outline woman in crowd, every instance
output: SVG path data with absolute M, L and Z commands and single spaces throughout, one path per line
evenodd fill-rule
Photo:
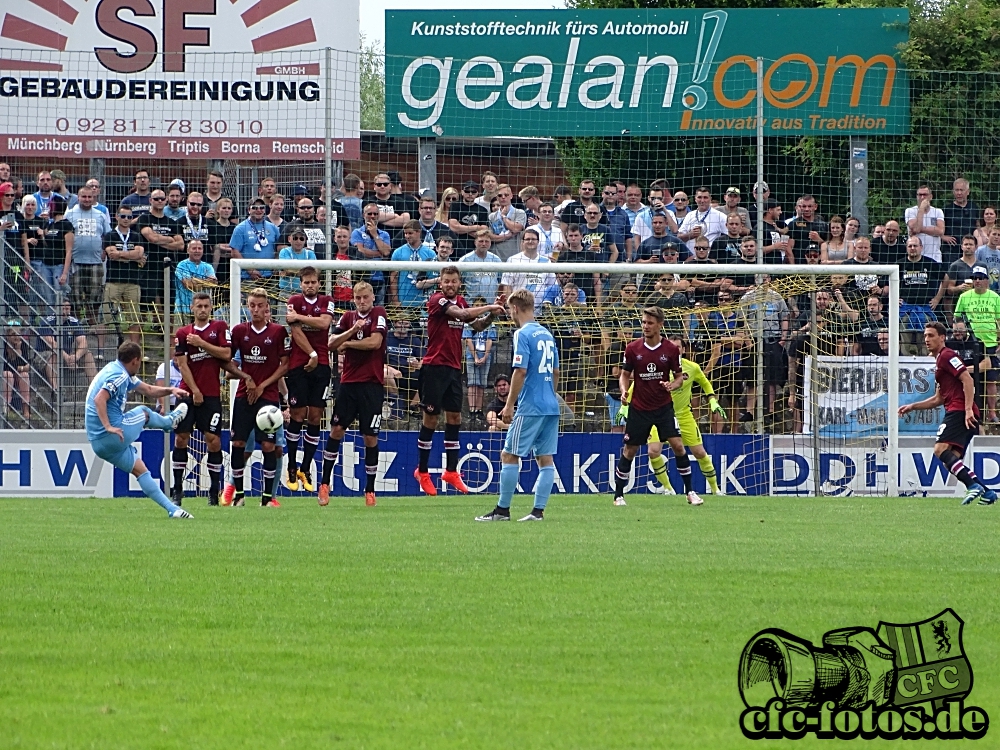
M 991 205 L 984 208 L 981 219 L 979 223 L 979 227 L 974 230 L 974 235 L 977 241 L 977 248 L 988 244 L 991 229 L 996 225 L 997 216 L 997 212 L 995 207 Z
M 215 219 L 209 223 L 209 242 L 213 247 L 212 264 L 216 270 L 216 275 L 220 286 L 228 285 L 229 279 L 229 261 L 231 257 L 231 251 L 230 240 L 238 221 L 233 218 L 234 205 L 231 199 L 224 197 L 217 202 L 215 212 Z
M 455 200 L 459 199 L 460 195 L 457 189 L 453 187 L 447 187 L 444 191 L 435 216 L 436 221 L 440 222 L 446 225 L 449 223 L 450 214 L 452 205 Z
M 853 255 L 848 246 L 845 236 L 845 223 L 843 218 L 839 216 L 833 216 L 829 223 L 829 239 L 821 245 L 821 264 L 840 264 L 847 260 Z

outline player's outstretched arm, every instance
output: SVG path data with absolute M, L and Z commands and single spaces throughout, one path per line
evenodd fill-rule
M 141 395 L 152 398 L 160 398 L 166 396 L 173 396 L 177 398 L 186 398 L 189 394 L 185 389 L 168 386 L 157 386 L 142 382 L 134 390 Z
M 902 416 L 912 411 L 927 410 L 935 408 L 943 403 L 943 399 L 940 390 L 940 385 L 935 388 L 935 395 L 922 401 L 906 404 L 900 407 L 898 411 L 899 415 Z

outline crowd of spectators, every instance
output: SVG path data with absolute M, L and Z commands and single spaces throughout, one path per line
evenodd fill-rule
M 335 273 L 333 293 L 338 305 L 350 306 L 352 284 L 366 279 L 393 318 L 388 369 L 394 416 L 404 419 L 414 408 L 422 340 L 421 313 L 438 280 L 435 272 L 393 271 L 394 260 L 497 264 L 497 271 L 464 273 L 464 293 L 470 304 L 489 303 L 499 294 L 526 288 L 534 293 L 540 319 L 552 328 L 560 348 L 562 370 L 560 394 L 574 419 L 586 416 L 588 394 L 603 393 L 612 424 L 617 402 L 617 360 L 625 343 L 638 335 L 642 306 L 655 303 L 666 310 L 669 332 L 682 335 L 722 395 L 730 417 L 711 426 L 718 431 L 738 431 L 758 413 L 758 399 L 768 427 L 779 412 L 791 414 L 789 429 L 801 429 L 801 385 L 804 357 L 811 352 L 833 356 L 886 354 L 888 338 L 888 278 L 882 274 L 854 273 L 821 277 L 813 288 L 755 276 L 738 268 L 758 263 L 844 265 L 899 265 L 903 353 L 922 353 L 922 328 L 927 321 L 963 322 L 955 331 L 982 345 L 984 357 L 996 354 L 1000 295 L 1000 231 L 994 206 L 977 207 L 965 179 L 955 179 L 947 206 L 937 207 L 930 186 L 920 184 L 903 216 L 874 227 L 866 237 L 856 217 L 825 216 L 813 195 L 801 194 L 787 212 L 765 182 L 750 187 L 747 206 L 740 186 L 729 186 L 718 201 L 707 186 L 673 190 L 668 182 L 581 181 L 575 192 L 561 185 L 548 200 L 535 185 L 517 190 L 491 171 L 433 196 L 429 191 L 406 192 L 398 172 L 375 173 L 369 186 L 356 174 L 347 174 L 331 198 L 300 183 L 285 197 L 272 177 L 264 177 L 247 207 L 234 205 L 221 172 L 211 171 L 195 190 L 176 178 L 165 189 L 152 188 L 148 170 L 135 170 L 133 190 L 116 206 L 104 206 L 100 182 L 91 178 L 72 195 L 60 170 L 39 172 L 33 194 L 0 162 L 0 228 L 7 243 L 5 392 L 20 393 L 23 366 L 18 353 L 26 340 L 11 329 L 60 320 L 70 332 L 90 330 L 98 337 L 97 352 L 86 351 L 87 336 L 38 337 L 51 363 L 60 351 L 65 365 L 89 371 L 101 360 L 110 310 L 115 313 L 121 335 L 139 340 L 148 321 L 143 305 L 162 302 L 164 257 L 174 258 L 173 326 L 187 322 L 193 293 L 229 285 L 229 258 L 371 260 L 385 265 L 378 271 Z M 505 331 L 492 328 L 465 336 L 469 415 L 491 429 L 503 427 L 487 403 L 504 373 Z M 297 287 L 293 273 L 250 270 L 243 275 L 287 298 Z M 564 273 L 558 264 L 568 261 L 626 265 L 629 273 Z M 694 266 L 712 263 L 733 266 L 730 274 L 660 273 L 656 266 L 681 263 Z M 986 383 L 988 419 L 997 420 L 995 380 Z M 327 254 L 324 229 L 329 215 L 334 245 Z M 764 361 L 765 380 L 756 386 L 758 358 Z M 762 226 L 758 228 L 757 197 L 762 203 Z M 59 377 L 45 364 L 53 388 Z

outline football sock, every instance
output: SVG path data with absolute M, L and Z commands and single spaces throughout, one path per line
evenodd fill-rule
M 220 450 L 215 452 L 210 452 L 207 457 L 207 468 L 210 478 L 210 493 L 215 494 L 219 492 L 221 483 L 221 475 L 223 460 L 223 455 Z
M 968 488 L 980 483 L 978 478 L 973 471 L 965 465 L 957 453 L 949 449 L 945 451 L 941 454 L 940 459 L 952 474 Z
M 692 493 L 692 472 L 690 459 L 686 452 L 680 455 L 675 455 L 678 473 L 681 477 L 684 483 L 685 493 Z
M 427 473 L 431 449 L 433 440 L 434 430 L 422 425 L 419 432 L 417 441 L 419 458 L 418 469 L 420 473 Z
M 697 460 L 705 479 L 714 494 L 718 494 L 719 489 L 717 477 L 711 457 L 707 455 Z
M 166 416 L 160 415 L 148 407 L 142 407 L 147 416 L 147 425 L 151 428 L 166 431 L 170 431 L 172 428 L 172 420 Z
M 340 449 L 341 441 L 334 438 L 328 437 L 323 453 L 322 475 L 321 484 L 331 484 L 332 472 L 338 458 Z
M 307 424 L 304 439 L 303 457 L 301 463 L 301 469 L 307 476 L 312 477 L 314 472 L 314 457 L 319 445 L 320 435 L 320 424 Z
M 137 478 L 139 484 L 144 494 L 170 513 L 177 508 L 166 496 L 160 488 L 158 483 L 152 478 L 151 474 L 148 470 Z
M 516 489 L 520 470 L 519 464 L 502 464 L 500 475 L 500 494 L 496 507 L 509 510 L 513 495 Z
M 649 457 L 649 465 L 656 479 L 664 488 L 671 489 L 669 477 L 667 469 L 667 463 L 662 454 Z
M 555 478 L 555 468 L 552 464 L 551 466 L 540 467 L 537 481 L 536 481 L 534 497 L 534 509 L 542 511 L 545 509 L 551 493 Z
M 288 466 L 288 474 L 290 478 L 294 479 L 297 474 L 298 465 L 297 460 L 297 452 L 303 423 L 296 421 L 290 421 L 285 431 L 286 439 L 286 447 Z
M 188 460 L 188 448 L 174 448 L 172 452 L 173 487 L 178 488 L 182 488 Z
M 630 477 L 633 462 L 633 458 L 627 458 L 623 453 L 619 459 L 615 474 L 615 497 L 623 497 L 626 485 Z
M 274 452 L 275 458 L 275 482 L 273 488 L 275 493 L 279 490 L 278 482 L 278 478 L 280 478 L 284 465 L 284 453 L 282 449 L 277 446 Z
M 447 471 L 457 471 L 459 458 L 460 440 L 460 425 L 445 424 L 444 446 L 446 451 L 446 467 Z
M 262 471 L 263 485 L 261 504 L 265 505 L 272 499 L 273 495 L 276 464 L 276 453 L 273 451 L 263 453 Z
M 246 460 L 246 456 L 243 450 L 244 446 L 234 446 L 231 452 L 230 461 L 232 476 L 232 481 L 235 488 L 235 496 L 241 499 L 244 495 L 244 472 Z
M 366 481 L 365 492 L 374 492 L 375 488 L 375 482 L 377 474 L 380 448 L 377 446 L 365 448 L 365 459 Z

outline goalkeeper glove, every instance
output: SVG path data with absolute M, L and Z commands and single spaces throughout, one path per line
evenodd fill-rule
M 719 414 L 722 419 L 726 419 L 727 417 L 726 411 L 724 409 L 719 403 L 715 397 L 710 397 L 709 401 L 710 405 L 710 410 L 714 413 Z
M 617 414 L 617 419 L 616 417 L 618 423 L 623 423 L 627 420 L 629 408 L 629 404 L 622 404 Z

